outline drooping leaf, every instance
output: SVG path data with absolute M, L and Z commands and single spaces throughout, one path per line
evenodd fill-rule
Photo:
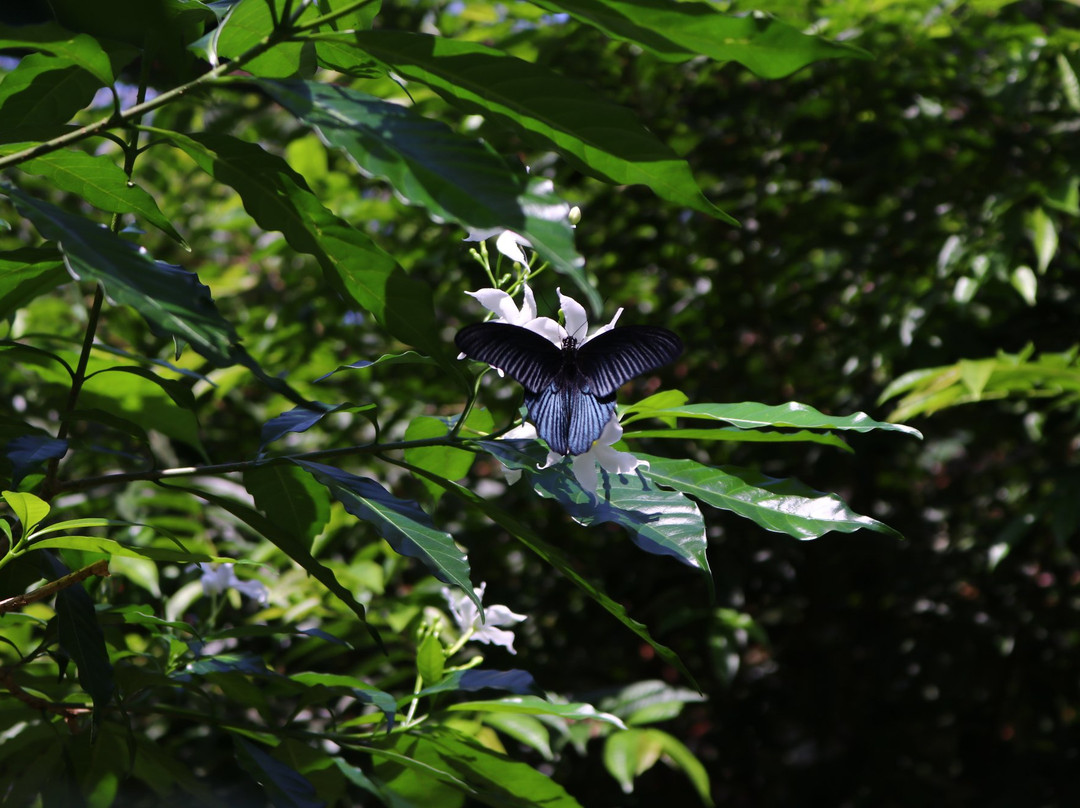
M 60 253 L 52 247 L 25 247 L 0 253 L 0 320 L 6 319 L 37 297 L 53 290 L 71 278 L 64 269 Z
M 48 203 L 36 199 L 13 187 L 3 186 L 4 193 L 12 197 L 19 211 L 33 222 L 44 236 L 58 243 L 69 271 L 78 278 L 92 280 L 103 284 L 110 297 L 118 303 L 132 306 L 156 328 L 186 341 L 206 358 L 220 365 L 233 364 L 237 337 L 233 328 L 217 311 L 208 290 L 194 274 L 154 261 L 134 245 L 81 217 L 70 214 Z
M 458 548 L 449 534 L 434 527 L 429 516 L 414 502 L 394 497 L 375 481 L 347 473 L 333 467 L 306 461 L 294 460 L 297 464 L 311 474 L 324 485 L 349 513 L 372 524 L 396 552 L 420 560 L 439 580 L 458 587 L 468 594 L 482 614 L 483 608 L 472 587 L 468 560 Z
M 3 452 L 12 464 L 12 485 L 17 487 L 19 482 L 28 474 L 37 469 L 49 460 L 62 458 L 68 450 L 68 441 L 39 435 L 25 435 L 14 439 L 4 447 Z
M 325 488 L 299 469 L 282 463 L 275 463 L 255 467 L 244 472 L 244 485 L 253 496 L 256 506 L 274 523 L 280 526 L 287 533 L 303 538 L 309 542 L 322 532 L 330 517 L 329 497 Z
M 391 257 L 376 246 L 369 237 L 331 213 L 309 189 L 304 179 L 290 168 L 285 161 L 255 145 L 221 134 L 202 134 L 190 137 L 176 132 L 159 131 L 192 158 L 205 172 L 236 190 L 248 212 L 262 228 L 281 232 L 293 248 L 316 257 L 328 280 L 344 295 L 372 314 L 393 336 L 442 360 L 445 366 L 456 368 L 446 344 L 436 327 L 430 286 L 408 276 Z
M 816 491 L 795 480 L 769 477 L 756 470 L 731 467 L 713 468 L 688 459 L 681 460 L 640 455 L 641 459 L 649 461 L 651 467 L 643 474 L 657 483 L 677 489 L 711 506 L 731 511 L 750 519 L 768 531 L 785 533 L 799 539 L 814 539 L 829 531 L 852 532 L 863 528 L 899 537 L 896 531 L 881 522 L 854 512 L 837 496 Z
M 555 12 L 565 12 L 582 22 L 596 27 L 610 36 L 640 45 L 665 60 L 682 62 L 701 55 L 720 61 L 737 61 L 763 78 L 782 78 L 816 61 L 832 58 L 873 58 L 866 51 L 846 43 L 832 42 L 819 37 L 806 35 L 795 28 L 765 15 L 728 16 L 719 12 L 715 6 L 699 2 L 666 2 L 662 0 L 535 0 L 539 5 Z
M 142 188 L 130 182 L 123 170 L 109 157 L 91 154 L 77 150 L 58 150 L 18 164 L 22 171 L 44 177 L 58 188 L 69 192 L 102 210 L 114 213 L 133 213 L 157 227 L 183 246 L 184 240 L 160 210 L 153 197 Z
M 548 69 L 476 43 L 412 33 L 381 30 L 377 32 L 357 32 L 354 40 L 360 47 L 404 77 L 427 84 L 447 100 L 517 128 L 522 128 L 577 161 L 584 170 L 620 185 L 645 184 L 663 199 L 736 223 L 706 199 L 694 179 L 688 164 L 647 130 L 630 111 L 599 96 L 586 85 L 567 79 Z
M 430 357 L 411 351 L 407 351 L 400 354 L 387 354 L 370 361 L 366 360 L 359 360 L 347 365 L 341 365 L 336 369 L 315 379 L 315 383 L 321 382 L 338 373 L 351 370 L 365 370 L 370 368 L 402 364 L 434 364 L 435 360 Z
M 535 715 L 552 715 L 567 719 L 582 720 L 594 720 L 610 724 L 622 729 L 626 729 L 625 724 L 617 716 L 597 710 L 593 705 L 586 703 L 554 703 L 538 696 L 519 696 L 505 697 L 495 700 L 462 702 L 450 705 L 446 709 L 450 711 L 465 711 L 515 713 Z
M 98 79 L 71 60 L 42 53 L 30 53 L 22 57 L 14 69 L 5 76 L 0 86 L 0 119 L 6 122 L 0 130 L 0 142 L 12 142 L 30 139 L 36 135 L 55 131 L 90 103 L 101 84 Z
M 477 230 L 511 230 L 523 236 L 556 270 L 569 276 L 585 295 L 594 311 L 601 310 L 600 297 L 582 273 L 583 261 L 573 247 L 573 231 L 568 218 L 569 206 L 552 193 L 549 182 L 529 177 L 524 171 L 515 171 L 485 144 L 458 135 L 443 123 L 418 115 L 408 108 L 344 87 L 297 81 L 263 81 L 258 84 L 301 121 L 315 128 L 329 145 L 342 149 L 367 174 L 386 179 L 408 203 L 425 207 L 434 216 Z
M 374 409 L 375 405 L 371 404 L 363 405 L 354 405 L 350 403 L 345 403 L 334 406 L 325 405 L 320 402 L 313 402 L 313 407 L 297 407 L 271 419 L 264 424 L 261 431 L 260 452 L 269 444 L 290 433 L 297 433 L 306 431 L 328 415 L 341 411 L 360 412 Z
M 315 788 L 309 780 L 256 745 L 239 736 L 233 737 L 237 763 L 261 785 L 276 808 L 322 808 L 327 804 L 318 797 Z

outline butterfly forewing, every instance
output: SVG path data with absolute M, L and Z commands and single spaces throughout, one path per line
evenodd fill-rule
M 525 328 L 505 323 L 477 323 L 464 328 L 456 334 L 455 342 L 458 348 L 469 357 L 484 362 L 502 371 L 521 384 L 529 391 L 538 392 L 549 386 L 562 365 L 562 352 L 547 339 Z
M 681 340 L 672 332 L 664 328 L 649 326 L 624 326 L 604 333 L 588 341 L 577 352 L 577 364 L 580 371 L 588 380 L 592 392 L 601 397 L 613 394 L 620 386 L 634 377 L 668 363 L 680 355 L 683 349 Z

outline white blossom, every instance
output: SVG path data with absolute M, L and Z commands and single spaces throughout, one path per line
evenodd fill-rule
M 496 235 L 496 247 L 497 251 L 511 260 L 523 266 L 528 266 L 528 260 L 521 247 L 533 248 L 529 240 L 514 231 L 497 228 L 489 229 L 470 229 L 465 241 L 470 242 L 477 242 L 484 241 Z
M 242 580 L 237 577 L 234 571 L 234 564 L 230 563 L 219 564 L 207 563 L 198 563 L 197 566 L 202 574 L 200 579 L 205 595 L 219 595 L 230 589 L 234 589 L 240 593 L 256 601 L 261 605 L 266 605 L 269 601 L 269 594 L 266 586 L 257 580 Z
M 650 463 L 639 459 L 631 453 L 619 451 L 611 448 L 623 436 L 623 430 L 618 421 L 617 416 L 613 414 L 600 435 L 587 452 L 573 457 L 572 462 L 572 472 L 583 489 L 595 497 L 598 484 L 597 462 L 608 473 L 624 474 L 631 473 L 640 466 L 648 467 Z M 563 456 L 555 452 L 549 452 L 546 462 L 540 469 L 547 468 L 562 460 Z
M 514 636 L 512 632 L 498 628 L 502 626 L 511 626 L 524 620 L 527 616 L 514 613 L 506 605 L 491 605 L 484 608 L 486 622 L 481 622 L 479 610 L 467 594 L 460 590 L 443 587 L 441 593 L 447 601 L 454 619 L 462 632 L 471 631 L 470 639 L 488 644 L 503 646 L 512 654 L 516 654 L 513 644 Z M 485 582 L 473 590 L 478 599 L 482 601 L 486 586 Z

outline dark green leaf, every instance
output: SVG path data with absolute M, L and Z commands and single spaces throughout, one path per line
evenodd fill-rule
M 89 536 L 64 536 L 32 542 L 29 549 L 35 550 L 48 549 L 68 549 L 91 553 L 98 553 L 109 556 L 120 556 L 181 563 L 213 562 L 218 563 L 234 563 L 235 559 L 216 556 L 204 553 L 160 547 L 139 547 L 122 544 L 111 539 Z
M 0 82 L 0 119 L 6 122 L 0 132 L 0 143 L 31 139 L 35 132 L 50 132 L 68 122 L 79 111 L 90 103 L 101 84 L 98 79 L 70 60 L 40 53 L 30 53 L 21 58 L 17 66 Z
M 365 360 L 358 360 L 348 365 L 340 365 L 337 369 L 315 379 L 316 384 L 340 372 L 350 370 L 363 370 L 378 366 L 404 364 L 434 364 L 435 360 L 430 357 L 411 351 L 407 351 L 400 354 L 388 354 L 371 361 Z
M 145 219 L 181 244 L 186 246 L 184 240 L 162 213 L 151 195 L 129 181 L 124 171 L 110 157 L 93 155 L 77 150 L 59 150 L 18 164 L 21 170 L 44 177 L 58 188 L 69 192 L 100 209 L 114 213 L 132 213 Z
M 474 692 L 485 689 L 501 690 L 519 694 L 541 695 L 542 691 L 536 686 L 532 675 L 526 671 L 517 669 L 502 671 L 477 669 L 453 671 L 436 684 L 419 691 L 418 696 L 428 696 L 438 693 L 454 691 Z M 401 699 L 399 703 L 407 703 L 414 697 L 410 695 Z
M 0 25 L 0 48 L 27 48 L 43 51 L 66 59 L 80 66 L 92 74 L 102 84 L 108 86 L 113 84 L 115 80 L 109 57 L 96 40 L 87 34 L 74 34 L 53 23 L 47 23 L 38 25 L 16 26 Z
M 630 111 L 599 96 L 586 85 L 560 76 L 548 69 L 476 43 L 426 35 L 382 30 L 356 33 L 355 40 L 360 47 L 404 77 L 428 84 L 445 98 L 469 111 L 492 117 L 508 125 L 524 129 L 575 160 L 584 170 L 619 185 L 644 184 L 670 202 L 738 223 L 703 197 L 687 163 L 647 130 Z
M 205 134 L 192 137 L 160 131 L 184 151 L 206 172 L 236 190 L 249 213 L 261 227 L 281 232 L 293 248 L 315 256 L 327 277 L 341 293 L 367 310 L 396 338 L 422 349 L 461 374 L 436 326 L 430 286 L 407 276 L 394 260 L 362 233 L 328 211 L 308 187 L 306 182 L 281 159 L 257 146 L 225 135 Z
M 327 144 L 344 150 L 364 172 L 387 180 L 409 203 L 423 206 L 440 219 L 454 221 L 474 230 L 511 230 L 523 236 L 556 269 L 572 278 L 596 312 L 602 305 L 598 295 L 582 273 L 583 261 L 573 248 L 573 230 L 568 219 L 569 206 L 553 194 L 549 182 L 528 177 L 523 171 L 514 171 L 485 144 L 458 135 L 441 122 L 422 117 L 408 108 L 344 87 L 307 82 L 260 81 L 260 85 L 295 116 L 317 129 Z
M 366 704 L 372 704 L 384 713 L 389 729 L 394 727 L 397 704 L 393 696 L 354 677 L 337 674 L 326 674 L 310 672 L 302 672 L 289 676 L 292 680 L 311 687 L 321 687 L 346 690 L 358 700 Z
M 815 61 L 832 58 L 872 58 L 866 51 L 844 43 L 837 43 L 804 34 L 797 29 L 765 15 L 726 16 L 708 3 L 686 2 L 671 3 L 664 0 L 535 0 L 539 5 L 552 11 L 569 13 L 576 19 L 596 27 L 612 37 L 638 44 L 664 59 L 682 62 L 701 55 L 720 61 L 737 61 L 764 78 L 782 78 Z
M 300 537 L 309 542 L 322 532 L 330 517 L 330 502 L 326 489 L 301 470 L 283 463 L 273 463 L 247 470 L 244 474 L 244 485 L 252 495 L 256 505 L 269 519 L 287 533 Z
M 48 203 L 35 199 L 15 188 L 4 186 L 4 192 L 13 198 L 19 211 L 32 221 L 45 237 L 58 243 L 69 271 L 79 278 L 92 280 L 103 284 L 111 298 L 120 304 L 132 306 L 155 327 L 188 342 L 202 355 L 218 364 L 227 365 L 234 361 L 234 345 L 237 339 L 234 329 L 217 311 L 208 290 L 194 274 L 154 261 L 129 242 L 81 217 L 67 213 Z
M 24 435 L 13 440 L 4 447 L 3 452 L 11 462 L 13 467 L 11 485 L 16 488 L 19 482 L 29 473 L 36 469 L 49 460 L 62 458 L 66 454 L 68 447 L 68 441 L 38 435 Z
M 449 534 L 434 527 L 429 516 L 414 502 L 394 497 L 375 481 L 353 475 L 330 466 L 296 460 L 297 465 L 306 470 L 330 490 L 331 494 L 353 515 L 372 524 L 395 551 L 403 555 L 419 559 L 439 580 L 456 586 L 468 594 L 482 614 L 483 608 L 472 587 L 468 560 L 458 548 Z
M 101 712 L 111 700 L 114 690 L 113 670 L 104 638 L 92 600 L 81 583 L 63 589 L 57 594 L 55 606 L 57 615 L 60 645 L 76 664 L 80 686 L 90 695 L 94 705 L 95 724 L 99 723 Z M 42 558 L 57 578 L 70 573 L 67 568 L 50 554 L 44 554 Z
M 50 291 L 71 279 L 64 268 L 60 253 L 52 247 L 36 248 L 26 247 L 0 253 L 0 320 L 5 319 L 37 297 Z

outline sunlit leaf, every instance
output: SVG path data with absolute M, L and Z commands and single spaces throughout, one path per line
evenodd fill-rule
M 611 724 L 621 729 L 626 729 L 625 724 L 617 716 L 597 710 L 589 703 L 554 703 L 538 696 L 512 696 L 494 700 L 462 702 L 450 705 L 446 709 L 450 711 L 466 711 L 515 713 L 535 715 L 555 715 L 566 719 L 585 720 L 593 720 Z

